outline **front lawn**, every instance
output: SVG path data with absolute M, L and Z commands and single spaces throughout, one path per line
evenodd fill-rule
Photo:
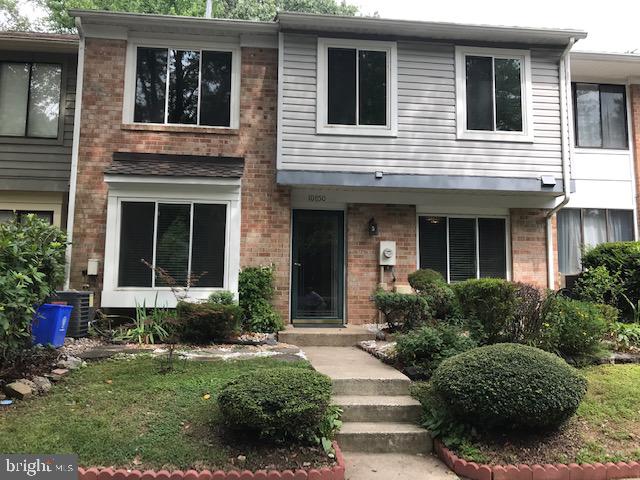
M 283 365 L 282 360 L 262 359 L 236 361 L 180 362 L 172 373 L 160 374 L 157 359 L 139 356 L 96 363 L 74 373 L 55 387 L 47 396 L 20 403 L 0 413 L 0 453 L 78 453 L 81 466 L 109 466 L 140 469 L 242 469 L 319 467 L 332 464 L 322 450 L 295 445 L 281 448 L 253 444 L 248 440 L 227 438 L 217 425 L 216 396 L 221 386 L 238 374 Z M 310 368 L 307 362 L 300 361 L 286 364 L 302 368 Z
M 558 431 L 544 435 L 529 435 L 507 434 L 464 441 L 460 447 L 454 449 L 458 455 L 466 459 L 489 464 L 577 463 L 608 462 L 640 460 L 640 365 L 602 365 L 584 369 L 583 372 L 588 380 L 588 391 L 575 416 Z

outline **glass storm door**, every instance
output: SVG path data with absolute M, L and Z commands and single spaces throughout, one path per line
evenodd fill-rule
M 292 315 L 293 323 L 302 324 L 330 323 L 343 324 L 344 276 L 344 213 L 340 211 L 306 210 L 293 210 L 292 260 Z

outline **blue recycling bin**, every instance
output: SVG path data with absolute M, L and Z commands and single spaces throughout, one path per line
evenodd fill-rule
M 33 344 L 40 344 L 45 345 L 50 344 L 57 348 L 63 345 L 73 306 L 52 304 L 43 304 L 37 309 L 32 322 L 32 328 Z

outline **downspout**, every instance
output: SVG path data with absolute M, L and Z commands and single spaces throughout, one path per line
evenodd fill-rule
M 570 122 L 571 103 L 570 84 L 570 63 L 569 52 L 575 43 L 575 39 L 571 38 L 562 53 L 559 62 L 560 102 L 561 124 L 561 154 L 563 185 L 562 201 L 546 214 L 547 275 L 548 289 L 555 289 L 555 279 L 553 239 L 552 230 L 552 219 L 555 214 L 569 202 L 571 194 L 571 170 L 570 172 L 572 146 Z
M 76 25 L 80 39 L 78 53 L 75 105 L 71 165 L 68 208 L 67 217 L 67 239 L 68 243 L 65 258 L 65 277 L 64 290 L 70 290 L 71 263 L 74 223 L 75 212 L 79 149 L 83 89 L 85 38 L 83 34 L 80 19 L 76 19 Z

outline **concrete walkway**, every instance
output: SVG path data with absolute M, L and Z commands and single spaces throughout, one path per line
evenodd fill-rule
M 376 454 L 349 452 L 345 454 L 346 467 L 346 480 L 353 480 L 456 480 L 458 477 L 439 460 L 431 455 L 387 454 Z

